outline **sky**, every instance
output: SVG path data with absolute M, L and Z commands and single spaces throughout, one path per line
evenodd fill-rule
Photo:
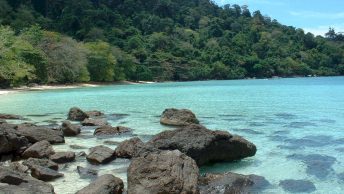
M 262 14 L 270 17 L 277 20 L 282 24 L 295 27 L 304 29 L 305 32 L 310 32 L 316 35 L 323 35 L 328 31 L 329 27 L 333 27 L 337 32 L 344 32 L 344 0 L 214 0 L 217 4 L 221 5 L 228 4 L 248 5 L 248 6 L 252 13 L 256 10 L 260 10 Z

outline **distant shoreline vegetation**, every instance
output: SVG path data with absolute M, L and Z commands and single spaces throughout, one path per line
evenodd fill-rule
M 99 1 L 87 0 L 73 1 L 63 0 L 51 2 L 46 1 L 0 0 L 0 88 L 7 88 L 35 83 L 40 84 L 61 84 L 87 82 L 109 82 L 125 80 L 134 81 L 177 81 L 218 80 L 256 78 L 320 76 L 333 76 L 344 75 L 344 35 L 330 28 L 325 38 L 292 27 L 283 25 L 262 14 L 258 11 L 251 13 L 247 6 L 227 5 L 220 7 L 208 0 L 172 1 L 168 0 L 148 1 L 141 0 L 109 1 Z

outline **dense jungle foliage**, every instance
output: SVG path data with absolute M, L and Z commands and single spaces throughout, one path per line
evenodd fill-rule
M 120 80 L 150 80 L 155 81 L 176 80 L 237 79 L 251 77 L 262 78 L 276 76 L 282 77 L 316 75 L 321 76 L 344 75 L 344 36 L 331 28 L 324 38 L 293 27 L 283 25 L 257 11 L 251 12 L 247 6 L 227 5 L 220 7 L 210 0 L 0 0 L 0 87 L 8 87 L 31 83 L 68 83 L 93 81 L 98 82 L 108 82 Z

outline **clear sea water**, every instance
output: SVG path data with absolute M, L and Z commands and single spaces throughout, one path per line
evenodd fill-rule
M 220 163 L 200 168 L 202 172 L 234 172 L 244 174 L 256 174 L 264 177 L 273 185 L 262 193 L 288 193 L 278 184 L 282 179 L 310 180 L 316 187 L 315 193 L 344 193 L 344 77 L 329 77 L 327 78 L 305 78 L 258 80 L 214 81 L 175 83 L 162 83 L 142 85 L 119 85 L 72 89 L 23 92 L 0 96 L 0 112 L 24 115 L 31 120 L 40 124 L 45 124 L 55 122 L 59 123 L 65 118 L 70 107 L 77 106 L 85 110 L 100 110 L 108 114 L 127 114 L 112 119 L 111 124 L 127 126 L 133 128 L 135 134 L 146 140 L 158 133 L 169 128 L 159 125 L 159 116 L 165 108 L 184 108 L 191 109 L 198 117 L 203 125 L 211 129 L 227 130 L 231 133 L 240 135 L 255 143 L 258 149 L 256 156 L 234 163 Z M 75 166 L 91 167 L 100 170 L 100 174 L 111 173 L 121 178 L 126 182 L 126 169 L 129 164 L 128 160 L 116 160 L 110 164 L 98 167 L 89 165 L 83 158 L 62 168 L 65 178 L 52 182 L 57 193 L 74 193 L 88 184 L 90 180 L 80 179 Z M 130 137 L 117 137 L 109 139 L 99 139 L 92 137 L 93 128 L 84 128 L 80 137 L 66 138 L 66 144 L 53 146 L 58 151 L 67 150 L 88 152 L 87 148 L 102 144 L 106 141 L 121 141 Z M 85 149 L 75 150 L 71 149 L 69 145 L 84 145 Z M 108 147 L 116 148 L 115 144 Z

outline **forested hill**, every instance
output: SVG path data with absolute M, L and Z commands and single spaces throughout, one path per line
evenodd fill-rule
M 316 75 L 323 76 L 344 74 L 344 46 L 343 35 L 331 29 L 325 38 L 307 33 L 300 29 L 283 25 L 257 11 L 251 12 L 246 6 L 228 5 L 221 7 L 208 0 L 0 0 L 0 81 L 0 85 L 5 87 L 29 83 L 64 83 L 73 82 L 129 80 L 152 80 L 156 81 L 173 80 L 235 79 L 248 77 L 297 76 Z

